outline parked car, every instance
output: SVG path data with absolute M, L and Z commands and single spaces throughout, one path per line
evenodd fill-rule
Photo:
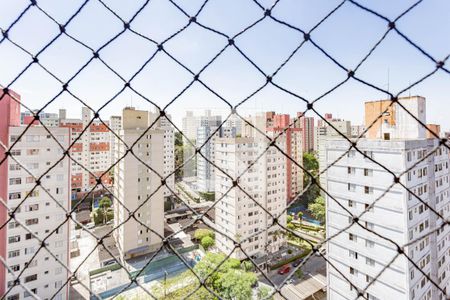
M 295 267 L 299 266 L 302 262 L 303 260 L 304 259 L 300 259 L 298 260 L 293 262 L 292 266 Z
M 285 265 L 278 270 L 278 274 L 282 275 L 288 273 L 289 273 L 290 269 L 289 265 Z

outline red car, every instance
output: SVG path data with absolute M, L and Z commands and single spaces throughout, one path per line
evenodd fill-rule
M 288 273 L 290 270 L 290 266 L 286 265 L 285 265 L 278 270 L 278 274 L 282 275 Z

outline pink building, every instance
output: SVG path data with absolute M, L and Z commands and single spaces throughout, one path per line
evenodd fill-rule
M 314 150 L 314 119 L 313 117 L 309 117 L 303 116 L 303 114 L 299 112 L 298 112 L 296 116 L 300 118 L 295 122 L 295 127 L 301 129 L 302 135 L 302 142 L 303 152 L 313 152 Z
M 290 127 L 290 116 L 287 114 L 276 114 L 273 112 L 266 113 L 267 131 L 273 133 L 274 137 L 284 131 L 283 135 L 285 138 L 285 151 L 294 161 L 302 163 L 302 136 L 300 128 Z M 302 181 L 302 172 L 301 168 L 294 164 L 292 160 L 286 158 L 286 192 L 287 190 L 288 203 L 294 199 L 301 191 L 303 186 Z
M 9 146 L 9 130 L 10 126 L 20 126 L 20 96 L 12 91 L 5 95 L 1 89 L 0 94 L 0 117 L 0 141 L 2 145 Z M 5 154 L 5 150 L 1 145 L 0 147 L 0 171 L 0 190 L 0 198 L 6 201 L 8 194 L 8 166 Z M 0 231 L 0 257 L 6 257 L 6 225 Z M 0 295 L 4 295 L 5 291 L 5 281 L 6 269 L 0 262 Z M 7 212 L 2 206 L 0 210 L 0 224 L 4 224 L 7 220 Z

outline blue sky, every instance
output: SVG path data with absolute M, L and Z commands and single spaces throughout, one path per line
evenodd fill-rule
M 338 11 L 312 32 L 311 38 L 346 68 L 353 69 L 387 30 L 386 22 L 360 9 L 347 1 Z M 390 32 L 384 41 L 358 70 L 356 76 L 377 86 L 387 89 L 388 85 L 391 92 L 396 93 L 433 70 L 434 64 L 394 32 Z M 346 78 L 347 74 L 310 43 L 306 43 L 274 78 L 275 83 L 309 100 L 315 99 Z M 397 28 L 439 61 L 450 53 L 450 2 L 443 0 L 427 0 L 397 22 Z M 267 18 L 236 39 L 236 45 L 267 74 L 273 73 L 301 42 L 304 36 Z M 265 78 L 234 47 L 230 47 L 199 76 L 204 83 L 232 104 L 236 104 L 253 92 L 265 82 Z M 132 86 L 140 93 L 163 107 L 191 82 L 192 76 L 161 51 L 132 82 Z M 196 73 L 228 43 L 226 38 L 193 24 L 163 46 L 168 52 Z M 262 17 L 263 12 L 252 0 L 210 0 L 197 18 L 198 22 L 232 36 Z M 123 29 L 123 24 L 96 0 L 91 0 L 68 26 L 66 31 L 93 49 L 97 49 Z M 94 59 L 70 84 L 69 89 L 96 110 L 121 89 L 124 83 L 100 62 Z M 335 91 L 317 102 L 316 107 L 321 113 L 329 112 L 358 124 L 363 121 L 363 101 L 385 98 L 384 94 L 351 79 Z M 151 0 L 149 4 L 131 24 L 131 28 L 159 43 L 187 24 L 188 18 L 167 0 Z M 126 32 L 100 52 L 101 58 L 128 80 L 156 50 L 155 45 L 130 32 Z M 67 80 L 92 56 L 91 52 L 63 35 L 39 57 L 41 63 L 63 81 Z M 59 33 L 59 27 L 36 8 L 32 8 L 9 32 L 10 39 L 34 54 Z M 307 31 L 341 2 L 332 0 L 281 0 L 272 12 L 274 17 Z M 450 128 L 450 120 L 446 111 L 450 89 L 450 76 L 439 70 L 434 76 L 403 94 L 424 95 L 428 101 L 428 123 L 440 123 L 446 131 Z M 43 71 L 39 66 L 34 65 L 11 86 L 22 95 L 24 104 L 34 108 L 41 107 L 60 91 L 61 84 Z M 242 106 L 242 112 L 264 110 L 292 113 L 306 109 L 304 102 L 269 84 Z M 228 107 L 217 97 L 197 82 L 167 109 L 178 123 L 186 110 L 208 108 L 224 111 Z M 5 40 L 0 46 L 0 84 L 7 85 L 32 59 Z M 59 22 L 64 24 L 83 1 L 39 0 L 38 5 Z M 127 89 L 99 113 L 106 119 L 131 103 L 141 109 L 152 109 L 151 105 L 131 90 Z M 416 1 L 358 1 L 392 20 Z M 0 28 L 5 29 L 30 2 L 22 0 L 9 1 L 0 0 Z M 127 21 L 145 1 L 104 0 L 106 4 Z M 65 107 L 69 109 L 69 116 L 78 117 L 81 104 L 66 92 L 48 106 L 47 112 Z M 179 0 L 175 2 L 190 15 L 194 15 L 204 1 L 197 0 Z M 263 7 L 269 7 L 273 1 L 259 1 Z

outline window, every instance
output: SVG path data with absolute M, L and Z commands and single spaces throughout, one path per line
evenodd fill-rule
M 349 257 L 356 259 L 358 259 L 358 253 L 354 251 L 350 250 L 349 251 Z
M 8 254 L 8 258 L 11 258 L 16 257 L 20 255 L 20 250 L 12 250 L 14 251 L 9 251 Z
M 364 193 L 367 194 L 372 194 L 373 192 L 373 188 L 366 186 L 364 188 Z
M 15 272 L 20 271 L 20 265 L 14 265 L 10 266 L 11 270 Z
M 371 158 L 373 158 L 373 152 L 371 151 L 363 151 L 363 155 L 364 154 L 366 159 Z
M 28 154 L 26 155 L 38 155 L 39 153 L 39 149 L 27 149 L 26 153 Z
M 354 234 L 350 233 L 349 234 L 349 240 L 354 241 L 358 240 L 357 239 L 357 238 Z
M 19 164 L 13 163 L 15 164 L 10 164 L 9 166 L 9 170 L 12 171 L 16 171 L 21 170 L 21 168 Z
M 10 244 L 20 242 L 20 235 L 15 235 L 17 236 L 12 236 L 8 237 L 8 243 Z
M 31 275 L 24 278 L 26 279 L 24 280 L 26 284 L 28 282 L 37 280 L 37 274 L 33 274 L 35 275 Z
M 368 229 L 373 230 L 374 226 L 374 224 L 370 222 L 365 221 L 367 222 L 365 222 L 365 227 Z
M 21 199 L 21 194 L 20 192 L 16 192 L 14 193 L 9 193 L 9 200 L 12 200 Z
M 39 204 L 33 204 L 31 205 L 25 206 L 25 211 L 28 212 L 35 211 L 39 210 Z
M 348 191 L 354 192 L 356 188 L 356 185 L 354 184 L 348 183 Z
M 9 185 L 17 185 L 21 184 L 22 181 L 21 178 L 10 178 L 9 181 Z
M 356 272 L 354 268 L 353 267 L 349 267 L 349 270 L 350 274 L 355 275 Z
M 38 218 L 35 218 L 31 219 L 27 219 L 26 221 L 26 225 L 28 226 L 38 224 L 39 221 Z
M 370 266 L 374 266 L 375 265 L 375 261 L 372 259 L 368 257 L 366 257 L 366 264 Z
M 20 295 L 18 294 L 13 294 L 15 295 L 11 295 L 6 298 L 8 300 L 18 300 L 20 299 Z
M 364 171 L 364 176 L 372 176 L 373 172 L 373 170 L 365 168 Z
M 27 255 L 35 253 L 35 251 L 34 247 L 29 247 L 24 249 L 26 250 L 24 251 L 25 255 Z
M 407 152 L 407 160 L 409 163 L 412 159 L 412 157 L 411 152 Z
M 366 247 L 369 248 L 373 248 L 375 246 L 375 242 L 373 241 L 366 240 Z
M 348 206 L 350 207 L 354 207 L 354 201 L 350 200 L 348 200 Z

